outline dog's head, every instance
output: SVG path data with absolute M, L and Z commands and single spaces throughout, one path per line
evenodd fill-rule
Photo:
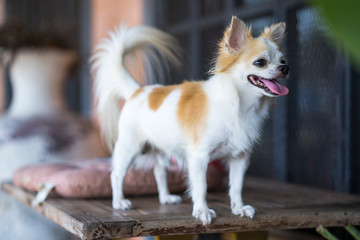
M 234 16 L 230 25 L 226 30 L 222 39 L 219 45 L 219 51 L 213 72 L 217 73 L 224 72 L 232 75 L 235 80 L 238 87 L 257 94 L 271 97 L 288 94 L 288 88 L 278 82 L 278 79 L 287 78 L 289 74 L 289 68 L 285 57 L 279 47 L 285 31 L 285 23 L 281 22 L 264 29 L 263 33 L 258 37 L 254 38 L 249 28 L 242 21 Z

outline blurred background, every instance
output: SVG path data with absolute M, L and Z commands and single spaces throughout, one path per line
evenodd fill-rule
M 230 21 L 234 14 L 251 26 L 255 35 L 259 35 L 264 27 L 283 20 L 287 25 L 287 34 L 282 47 L 287 54 L 291 71 L 290 77 L 286 83 L 290 90 L 290 95 L 278 98 L 269 119 L 265 124 L 261 142 L 256 146 L 248 174 L 281 181 L 301 184 L 349 193 L 360 193 L 360 108 L 358 104 L 360 100 L 360 76 L 348 53 L 343 46 L 333 40 L 336 36 L 326 17 L 326 13 L 318 5 L 302 0 L 1 0 L 0 5 L 1 24 L 14 23 L 22 24 L 32 31 L 54 31 L 63 35 L 79 55 L 79 62 L 68 78 L 65 89 L 67 105 L 73 110 L 90 119 L 93 104 L 92 99 L 91 76 L 89 65 L 89 58 L 94 48 L 107 33 L 122 22 L 130 26 L 142 24 L 152 25 L 172 34 L 177 38 L 184 50 L 184 71 L 173 73 L 167 84 L 177 83 L 185 79 L 207 79 L 211 61 L 214 56 L 217 43 L 225 27 Z M 7 66 L 3 65 L 0 74 L 0 109 L 5 112 L 12 100 L 11 87 Z M 352 26 L 353 31 L 357 31 L 358 26 Z
M 260 34 L 264 26 L 281 21 L 287 23 L 287 35 L 282 47 L 288 55 L 291 73 L 287 84 L 291 92 L 288 96 L 277 99 L 270 118 L 265 124 L 261 141 L 254 150 L 249 174 L 279 180 L 339 191 L 356 193 L 360 193 L 359 164 L 359 113 L 360 109 L 358 105 L 359 76 L 342 47 L 332 41 L 333 35 L 322 10 L 315 5 L 301 0 L 231 0 L 157 1 L 146 1 L 145 19 L 147 23 L 157 26 L 175 35 L 184 48 L 186 69 L 180 78 L 207 78 L 210 63 L 215 54 L 214 50 L 224 28 L 229 22 L 231 15 L 236 15 L 251 26 L 255 35 Z
M 56 31 L 62 34 L 76 50 L 80 57 L 76 70 L 72 72 L 66 84 L 66 100 L 71 109 L 89 117 L 92 109 L 92 93 L 88 60 L 94 47 L 111 30 L 122 22 L 130 26 L 144 24 L 156 26 L 172 34 L 178 39 L 184 50 L 184 72 L 174 74 L 167 84 L 180 82 L 184 79 L 202 79 L 208 77 L 209 64 L 214 56 L 217 42 L 233 14 L 250 24 L 255 35 L 259 34 L 265 26 L 281 21 L 287 22 L 287 35 L 282 48 L 287 52 L 292 75 L 286 84 L 290 87 L 290 95 L 278 99 L 270 117 L 264 128 L 262 140 L 256 147 L 249 173 L 253 175 L 345 192 L 360 193 L 360 187 L 360 160 L 359 98 L 359 75 L 349 60 L 348 54 L 330 40 L 333 35 L 331 29 L 319 8 L 302 0 L 157 0 L 36 0 L 2 0 L 0 6 L 2 24 L 13 22 L 22 23 L 34 31 Z M 11 85 L 4 68 L 1 74 L 0 91 L 1 109 L 5 111 L 11 100 Z

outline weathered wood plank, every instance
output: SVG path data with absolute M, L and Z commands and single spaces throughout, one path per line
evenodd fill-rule
M 132 234 L 132 227 L 137 222 L 128 217 L 124 216 L 119 212 L 112 209 L 110 200 L 104 200 L 110 204 L 99 204 L 99 200 L 68 199 L 60 198 L 50 198 L 47 200 L 40 206 L 33 207 L 31 204 L 32 200 L 35 198 L 35 194 L 23 190 L 15 186 L 11 183 L 2 183 L 1 187 L 3 191 L 17 200 L 32 208 L 36 211 L 52 221 L 58 224 L 68 231 L 83 239 L 114 238 L 114 236 L 124 235 L 128 236 Z
M 17 200 L 32 208 L 36 211 L 64 228 L 77 236 L 81 236 L 83 228 L 84 223 L 75 219 L 68 215 L 68 213 L 62 211 L 56 207 L 46 202 L 41 206 L 33 207 L 30 205 L 34 198 L 34 194 L 29 193 L 9 183 L 2 183 L 1 188 L 4 192 L 13 197 Z
M 218 216 L 211 225 L 205 227 L 198 221 L 191 216 L 192 206 L 190 199 L 184 197 L 183 202 L 177 205 L 160 205 L 156 196 L 131 197 L 134 209 L 127 211 L 121 211 L 113 210 L 111 206 L 111 199 L 76 199 L 50 198 L 40 207 L 33 207 L 36 211 L 83 239 L 106 239 L 137 236 L 170 235 L 229 232 L 252 231 L 275 229 L 285 229 L 314 228 L 321 224 L 325 226 L 341 226 L 350 221 L 354 225 L 360 225 L 360 196 L 355 196 L 312 189 L 293 185 L 276 183 L 263 180 L 248 178 L 245 185 L 244 196 L 245 202 L 256 207 L 258 212 L 254 219 L 246 219 L 232 215 L 229 205 L 229 198 L 225 192 L 209 193 L 208 198 L 208 205 L 216 211 Z M 31 207 L 31 202 L 35 195 L 20 189 L 9 183 L 2 183 L 2 190 L 14 198 Z

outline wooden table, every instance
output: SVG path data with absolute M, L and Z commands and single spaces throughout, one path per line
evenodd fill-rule
M 321 224 L 325 226 L 342 226 L 349 222 L 355 225 L 360 225 L 360 196 L 355 196 L 312 189 L 293 185 L 277 183 L 248 177 L 245 184 L 244 197 L 245 202 L 256 207 L 258 211 L 254 219 L 247 219 L 232 215 L 229 206 L 229 199 L 226 193 L 220 192 L 207 194 L 209 207 L 214 209 L 218 216 L 211 225 L 205 227 L 197 220 L 191 217 L 192 205 L 189 198 L 183 197 L 183 203 L 176 205 L 160 205 L 157 196 L 131 197 L 134 209 L 127 211 L 112 210 L 110 199 L 78 199 L 50 198 L 46 200 L 44 204 L 33 209 L 82 239 L 108 239 L 124 237 L 143 236 L 192 234 L 249 231 L 276 229 L 287 229 L 314 228 Z M 10 183 L 3 183 L 1 187 L 4 192 L 21 202 L 31 207 L 31 202 L 34 198 L 34 194 L 23 190 Z

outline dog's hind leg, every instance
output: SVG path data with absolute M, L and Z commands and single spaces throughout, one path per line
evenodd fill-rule
M 181 197 L 177 195 L 173 195 L 169 193 L 167 182 L 167 178 L 166 161 L 167 156 L 165 156 L 161 154 L 156 154 L 157 156 L 157 162 L 154 168 L 154 174 L 156 181 L 158 190 L 159 200 L 161 204 L 176 204 L 181 202 Z
M 135 157 L 138 153 L 140 148 L 138 143 L 133 136 L 129 135 L 127 139 L 120 137 L 125 135 L 123 131 L 116 143 L 113 154 L 113 168 L 111 174 L 111 180 L 113 199 L 112 204 L 114 209 L 126 210 L 131 208 L 131 202 L 124 198 L 123 189 L 123 182 L 126 174 L 129 168 Z

